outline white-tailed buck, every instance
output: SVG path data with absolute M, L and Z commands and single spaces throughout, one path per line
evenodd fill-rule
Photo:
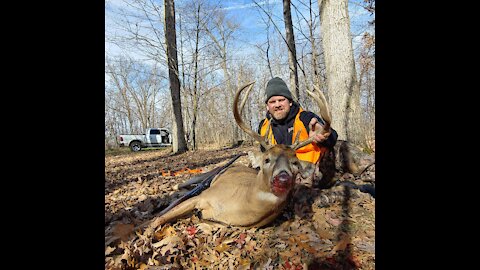
M 294 151 L 312 142 L 312 138 L 300 142 L 297 135 L 293 145 L 289 146 L 279 144 L 270 146 L 268 138 L 262 137 L 246 125 L 240 116 L 249 92 L 253 86 L 254 81 L 239 88 L 236 93 L 233 106 L 234 117 L 240 128 L 257 141 L 267 150 L 254 154 L 255 161 L 259 166 L 259 171 L 243 165 L 233 165 L 215 177 L 208 188 L 198 195 L 188 199 L 170 209 L 150 223 L 149 228 L 155 228 L 163 224 L 174 220 L 191 212 L 195 209 L 200 210 L 201 218 L 230 225 L 244 227 L 258 227 L 263 226 L 271 222 L 280 214 L 287 202 L 287 198 L 295 184 L 297 177 L 307 178 L 312 176 L 314 169 L 314 164 L 298 160 Z M 319 94 L 313 96 L 320 108 L 321 115 L 326 123 L 323 128 L 317 132 L 328 133 L 330 125 L 330 117 L 325 100 L 321 92 L 317 90 Z M 239 110 L 238 103 L 241 92 L 248 88 Z

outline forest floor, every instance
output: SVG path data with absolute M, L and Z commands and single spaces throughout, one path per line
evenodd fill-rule
M 173 187 L 191 178 L 193 174 L 207 172 L 224 164 L 238 154 L 245 154 L 233 163 L 248 165 L 249 161 L 246 153 L 257 148 L 252 146 L 241 146 L 236 148 L 199 150 L 171 156 L 170 149 L 149 150 L 135 153 L 123 151 L 113 155 L 109 154 L 105 156 L 105 269 L 307 269 L 375 269 L 375 198 L 368 194 L 346 185 L 340 185 L 324 190 L 312 188 L 298 196 L 293 196 L 286 208 L 275 221 L 265 227 L 248 229 L 222 225 L 203 221 L 194 214 L 160 226 L 151 237 L 139 231 L 132 233 L 133 227 L 145 221 L 153 219 L 159 211 L 168 206 L 178 196 Z M 369 166 L 360 176 L 337 173 L 338 181 L 349 181 L 358 184 L 375 184 L 375 166 Z M 363 167 L 374 158 L 372 153 L 367 159 L 362 161 Z

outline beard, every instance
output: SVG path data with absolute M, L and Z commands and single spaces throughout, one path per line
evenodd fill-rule
M 289 112 L 290 111 L 285 108 L 277 110 L 273 110 L 270 113 L 275 120 L 282 120 L 286 118 Z

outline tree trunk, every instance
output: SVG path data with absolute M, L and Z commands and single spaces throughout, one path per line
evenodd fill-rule
M 196 136 L 196 126 L 198 110 L 198 74 L 198 63 L 199 45 L 200 23 L 200 15 L 201 7 L 199 3 L 197 10 L 197 14 L 196 19 L 197 19 L 196 30 L 195 51 L 194 54 L 194 71 L 193 94 L 193 110 L 192 125 L 191 132 L 192 136 L 191 140 L 192 140 L 193 149 L 195 150 L 197 149 Z
M 164 0 L 165 10 L 165 32 L 167 52 L 169 76 L 170 84 L 170 88 L 174 118 L 173 124 L 174 130 L 173 153 L 182 153 L 188 150 L 185 139 L 182 114 L 180 92 L 180 84 L 178 76 L 178 71 L 177 48 L 176 41 L 175 18 L 175 11 L 174 0 Z
M 312 62 L 313 78 L 313 82 L 316 87 L 321 90 L 322 88 L 323 82 L 320 73 L 319 69 L 319 65 L 318 54 L 315 41 L 314 29 L 313 14 L 312 2 L 310 2 L 309 15 L 309 20 L 308 24 L 309 28 L 309 34 L 310 42 L 312 53 Z
M 181 71 L 181 79 L 182 77 L 181 89 L 183 90 L 184 100 L 186 106 L 183 106 L 182 109 L 184 112 L 186 127 L 185 134 L 186 132 L 186 137 L 188 138 L 190 133 L 188 124 L 190 120 L 189 103 L 189 94 L 188 87 L 186 87 L 185 74 L 185 66 L 184 55 L 183 42 L 182 21 L 182 17 L 180 13 L 179 16 L 179 20 L 180 42 L 180 47 Z M 187 138 L 186 144 L 187 142 L 187 147 L 189 143 L 188 139 Z
M 354 142 L 358 142 L 358 132 L 360 123 L 360 108 L 359 89 L 356 75 L 351 35 L 350 32 L 350 23 L 348 13 L 348 0 L 342 0 L 334 1 L 326 0 L 322 1 L 318 0 L 320 12 L 322 39 L 326 68 L 326 80 L 329 97 L 329 106 L 331 110 L 333 127 L 339 135 L 338 139 Z
M 291 16 L 290 4 L 290 0 L 283 0 L 283 12 L 285 24 L 287 44 L 288 48 L 288 52 L 290 75 L 290 89 L 293 95 L 294 95 L 294 99 L 299 100 L 300 96 L 299 97 L 298 77 L 295 42 L 294 38 L 294 34 Z

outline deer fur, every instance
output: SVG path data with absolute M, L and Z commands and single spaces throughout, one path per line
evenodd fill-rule
M 195 209 L 200 211 L 201 218 L 229 225 L 244 227 L 261 227 L 273 221 L 281 212 L 287 202 L 287 198 L 295 184 L 295 180 L 300 173 L 302 177 L 308 177 L 314 172 L 314 166 L 310 163 L 298 160 L 295 155 L 295 151 L 285 145 L 276 145 L 263 153 L 257 152 L 255 156 L 260 163 L 259 171 L 243 165 L 234 165 L 218 176 L 213 180 L 210 187 L 197 196 L 190 198 L 156 219 L 150 226 L 156 227 L 190 213 Z

